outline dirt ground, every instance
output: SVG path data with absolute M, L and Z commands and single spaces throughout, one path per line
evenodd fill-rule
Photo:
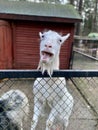
M 84 98 L 82 94 L 81 96 L 81 92 L 80 92 L 79 91 L 73 84 L 71 81 L 68 81 L 69 90 L 72 94 L 74 98 L 74 107 L 72 115 L 70 119 L 70 123 L 67 130 L 97 130 L 98 128 L 97 120 L 98 116 L 97 116 L 89 105 Z M 81 88 L 80 90 L 81 91 Z

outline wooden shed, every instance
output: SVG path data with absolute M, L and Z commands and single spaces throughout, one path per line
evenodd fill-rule
M 60 69 L 68 69 L 70 64 L 71 53 L 74 33 L 75 23 L 81 21 L 81 18 L 73 7 L 73 6 L 67 4 L 65 5 L 41 3 L 25 2 L 0 0 L 0 69 L 36 69 L 39 61 L 39 32 L 45 30 L 45 29 L 49 30 L 49 29 L 57 31 L 63 34 L 65 34 L 70 33 L 71 35 L 67 42 L 63 45 L 61 49 L 60 60 Z

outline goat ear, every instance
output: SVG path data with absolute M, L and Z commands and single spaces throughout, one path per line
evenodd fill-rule
M 70 34 L 71 33 L 66 34 L 68 35 L 62 36 L 62 43 L 63 43 L 69 38 Z
M 44 37 L 44 34 L 40 32 L 39 33 L 39 34 L 41 41 Z
M 42 34 L 43 35 L 40 31 L 39 34 L 40 38 L 42 38 Z

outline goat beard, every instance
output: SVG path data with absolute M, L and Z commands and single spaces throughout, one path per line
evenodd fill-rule
M 53 73 L 53 67 L 52 62 L 50 63 L 45 63 L 40 61 L 37 69 L 40 70 L 41 70 L 41 71 L 43 75 L 46 70 L 47 72 L 50 77 L 51 77 Z

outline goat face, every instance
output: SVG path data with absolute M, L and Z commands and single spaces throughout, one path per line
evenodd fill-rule
M 40 62 L 46 64 L 50 64 L 48 63 L 54 62 L 56 56 L 58 56 L 60 51 L 61 44 L 68 38 L 70 34 L 65 35 L 67 36 L 62 36 L 60 35 L 56 32 L 50 30 L 47 32 L 42 33 L 40 32 L 39 34 L 41 39 L 40 48 Z

